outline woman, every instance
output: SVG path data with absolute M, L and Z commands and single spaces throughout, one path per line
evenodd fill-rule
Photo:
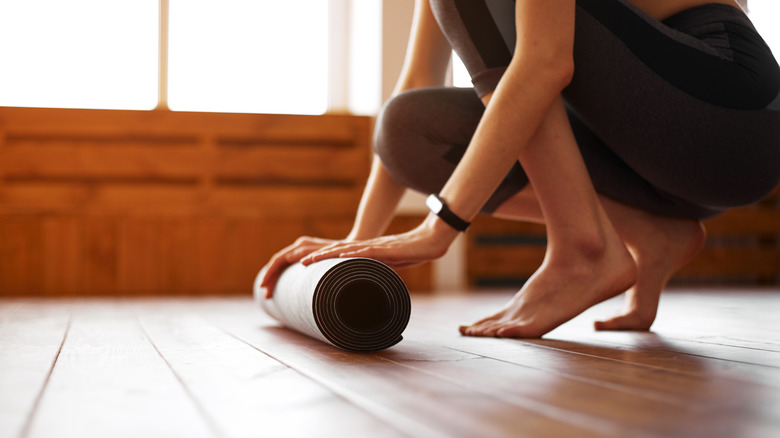
M 341 241 L 303 237 L 274 256 L 261 283 L 270 299 L 276 278 L 287 265 L 299 261 L 306 264 L 332 257 L 372 257 L 399 268 L 441 257 L 458 234 L 480 210 L 499 217 L 545 223 L 549 237 L 544 263 L 500 312 L 460 329 L 465 336 L 539 337 L 593 305 L 627 291 L 624 312 L 595 325 L 597 330 L 648 329 L 655 318 L 659 296 L 672 274 L 690 261 L 704 244 L 705 234 L 701 221 L 732 207 L 757 201 L 772 190 L 780 179 L 780 68 L 735 0 L 418 0 L 407 59 L 394 98 L 387 103 L 378 120 L 375 143 L 377 154 L 351 234 Z M 439 196 L 429 199 L 432 212 L 418 228 L 403 234 L 381 237 L 406 187 Z M 471 74 L 476 90 L 432 87 L 443 83 L 451 48 L 457 51 Z

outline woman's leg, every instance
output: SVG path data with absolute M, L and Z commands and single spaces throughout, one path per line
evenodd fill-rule
M 551 108 L 528 147 L 519 158 L 533 187 L 547 227 L 548 243 L 545 259 L 541 267 L 501 311 L 461 330 L 463 334 L 477 336 L 539 337 L 593 305 L 623 292 L 635 282 L 636 268 L 632 258 L 604 211 L 592 185 L 569 124 L 562 100 L 558 100 Z
M 469 334 L 478 335 L 531 336 L 540 336 L 594 304 L 624 291 L 634 282 L 635 268 L 631 256 L 613 228 L 600 205 L 577 147 L 562 101 L 558 100 L 535 136 L 533 143 L 520 158 L 523 165 L 534 170 L 523 173 L 519 166 L 510 173 L 488 203 L 498 206 L 532 180 L 540 200 L 539 211 L 544 211 L 549 233 L 549 246 L 545 264 L 500 315 L 486 320 L 483 325 L 469 330 Z M 441 188 L 462 156 L 484 111 L 482 104 L 471 90 L 443 89 L 424 89 L 401 94 L 388 103 L 379 117 L 376 142 L 377 152 L 391 176 L 403 185 L 425 193 L 433 193 Z
M 633 255 L 638 269 L 637 283 L 627 292 L 625 311 L 615 318 L 596 325 L 598 329 L 648 329 L 654 320 L 660 294 L 671 276 L 692 259 L 704 243 L 704 232 L 700 221 L 695 219 L 681 219 L 658 215 L 615 200 L 600 193 L 601 203 L 618 233 Z M 616 156 L 609 146 L 605 144 L 574 114 L 569 112 L 569 121 L 596 189 L 608 187 L 632 196 L 635 201 L 654 203 L 657 199 L 652 197 L 652 191 L 645 187 L 649 184 Z M 534 191 L 528 187 L 500 206 L 493 214 L 506 219 L 544 222 Z
M 439 190 L 463 154 L 484 108 L 472 90 L 445 88 L 436 88 L 401 94 L 387 105 L 377 123 L 377 151 L 392 174 L 406 185 L 425 193 Z M 624 205 L 602 196 L 601 201 L 608 216 L 636 259 L 639 271 L 638 283 L 629 291 L 626 316 L 613 322 L 609 321 L 598 328 L 646 329 L 652 321 L 658 297 L 669 276 L 682 264 L 687 262 L 699 246 L 701 232 L 697 221 L 679 221 L 658 217 Z M 544 222 L 542 211 L 522 169 L 518 168 L 509 174 L 496 194 L 492 197 L 486 212 L 508 219 Z M 579 123 L 574 123 L 574 130 L 589 166 L 617 175 L 620 185 L 631 186 L 641 183 L 641 179 L 624 168 L 614 165 L 608 148 Z M 671 259 L 659 255 L 674 254 L 675 263 L 667 264 Z M 671 245 L 680 242 L 688 242 L 680 247 Z M 641 237 L 648 237 L 646 244 Z M 576 121 L 570 113 L 570 120 Z
M 637 282 L 627 291 L 625 305 L 623 311 L 613 318 L 595 323 L 596 330 L 648 330 L 655 318 L 661 293 L 674 273 L 689 263 L 704 245 L 706 234 L 703 224 L 699 220 L 680 219 L 655 215 L 617 202 L 602 196 L 602 203 L 619 234 L 630 250 L 638 268 Z
M 600 200 L 606 212 L 619 235 L 630 251 L 637 266 L 637 281 L 626 293 L 624 310 L 614 317 L 604 321 L 597 321 L 594 326 L 598 330 L 648 330 L 655 319 L 660 295 L 672 275 L 693 259 L 703 245 L 705 238 L 704 228 L 701 221 L 671 218 L 655 215 L 623 204 L 601 195 Z M 533 190 L 528 186 L 504 203 L 495 211 L 494 216 L 510 220 L 545 223 Z
M 462 158 L 481 119 L 485 109 L 484 105 L 472 89 L 447 87 L 432 87 L 407 91 L 394 97 L 385 104 L 377 120 L 374 145 L 378 156 L 389 174 L 400 184 L 424 194 L 438 193 L 446 182 Z M 518 163 L 506 176 L 504 180 L 482 209 L 483 213 L 490 213 L 526 185 L 529 181 Z

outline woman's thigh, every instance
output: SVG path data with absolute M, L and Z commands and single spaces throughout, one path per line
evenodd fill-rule
M 624 0 L 578 0 L 574 81 L 564 92 L 574 131 L 597 190 L 624 203 L 660 214 L 700 218 L 714 215 L 729 207 L 755 201 L 771 190 L 780 178 L 780 113 L 775 108 L 780 106 L 780 69 L 744 15 L 731 6 L 719 5 L 691 9 L 660 23 Z M 512 57 L 513 16 L 507 12 L 514 2 L 507 0 L 431 0 L 443 31 L 466 65 L 479 94 L 492 91 Z
M 646 189 L 634 196 L 620 184 L 622 172 L 599 176 L 603 170 L 593 167 L 594 182 L 598 190 L 623 202 L 661 214 L 688 217 L 709 217 L 729 207 L 754 202 L 773 189 L 780 178 L 780 113 L 775 108 L 780 90 L 780 70 L 771 54 L 741 11 L 726 5 L 709 5 L 682 12 L 661 23 L 622 1 L 579 0 L 575 49 L 575 77 L 564 96 L 573 114 L 589 133 L 581 137 L 593 139 L 594 144 L 579 143 L 591 166 L 599 164 L 593 151 L 605 144 L 612 153 L 610 160 L 618 160 L 647 182 Z
M 439 192 L 446 182 L 463 156 L 484 112 L 484 106 L 472 89 L 447 87 L 436 87 L 408 91 L 395 97 L 385 104 L 377 120 L 374 143 L 376 152 L 392 177 L 404 186 L 425 194 Z M 483 212 L 490 213 L 529 182 L 517 163 L 483 208 Z

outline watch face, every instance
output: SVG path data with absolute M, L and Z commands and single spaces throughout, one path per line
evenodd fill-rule
M 438 214 L 442 211 L 443 207 L 443 203 L 439 198 L 434 195 L 430 195 L 426 200 L 426 205 L 433 213 Z

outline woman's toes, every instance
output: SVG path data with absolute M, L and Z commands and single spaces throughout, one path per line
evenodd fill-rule
M 502 328 L 497 332 L 496 336 L 506 338 L 532 338 L 538 336 L 529 336 L 527 331 L 525 327 L 516 325 Z
M 624 315 L 620 315 L 603 321 L 598 321 L 594 322 L 594 328 L 598 331 L 621 330 L 649 330 L 654 318 L 646 318 L 634 313 L 629 313 Z
M 476 326 L 477 328 L 477 324 L 472 324 L 474 325 L 466 326 L 461 326 L 461 330 L 460 331 L 462 335 L 467 336 L 476 336 L 477 331 Z
M 498 332 L 504 327 L 504 324 L 491 324 L 490 326 L 486 327 L 486 328 L 483 333 L 483 336 L 488 337 L 496 337 L 498 336 Z
M 623 324 L 622 323 L 623 316 L 614 317 L 603 321 L 594 321 L 594 329 L 598 331 L 616 330 L 620 330 L 620 328 Z
M 466 336 L 493 336 L 497 328 L 494 329 L 495 325 L 492 321 L 488 321 L 478 322 L 470 326 L 461 326 L 460 333 Z

